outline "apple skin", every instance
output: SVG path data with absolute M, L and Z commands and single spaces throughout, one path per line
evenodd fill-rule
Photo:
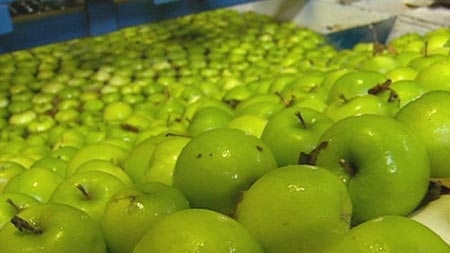
M 49 169 L 40 167 L 35 167 L 24 171 L 18 174 L 14 177 L 10 179 L 8 183 L 5 185 L 4 192 L 21 192 L 32 196 L 41 202 L 47 202 L 50 197 L 55 189 L 64 181 L 64 178 L 55 172 Z
M 450 247 L 439 235 L 420 223 L 407 217 L 390 215 L 392 216 L 383 216 L 369 220 L 351 229 L 347 235 L 335 244 L 326 249 L 323 253 L 362 253 L 385 252 L 398 252 L 419 253 L 423 252 L 432 253 L 446 253 L 450 252 Z
M 390 116 L 366 115 L 348 117 L 335 123 L 320 138 L 319 143 L 326 142 L 326 147 L 319 152 L 314 164 L 329 169 L 341 178 L 346 184 L 353 203 L 352 224 L 357 224 L 382 215 L 408 215 L 418 206 L 427 191 L 430 175 L 430 162 L 424 146 L 408 129 Z
M 258 253 L 264 252 L 259 244 L 253 236 L 239 223 L 233 219 L 220 213 L 206 209 L 186 209 L 168 215 L 164 217 L 145 233 L 135 247 L 132 253 L 142 253 L 151 252 L 156 253 L 179 252 L 235 252 Z
M 109 161 L 105 160 L 98 159 L 94 159 L 88 161 L 84 163 L 75 171 L 73 175 L 87 171 L 100 171 L 108 173 L 116 177 L 121 180 L 124 184 L 129 185 L 133 183 L 131 179 L 125 171 L 119 166 Z
M 0 252 L 16 253 L 31 252 L 53 252 L 76 253 L 84 252 L 99 253 L 106 253 L 106 245 L 100 229 L 96 223 L 85 213 L 73 207 L 61 204 L 45 204 L 41 203 L 24 210 L 16 216 L 30 224 L 37 231 L 32 231 L 28 229 L 21 231 L 11 222 L 4 225 L 0 232 Z
M 255 182 L 244 194 L 238 205 L 234 218 L 253 234 L 262 245 L 266 253 L 277 252 L 320 252 L 323 248 L 344 236 L 350 230 L 350 220 L 352 213 L 352 203 L 344 183 L 331 172 L 324 168 L 308 165 L 287 165 L 279 168 L 266 174 Z
M 315 110 L 308 108 L 296 106 L 288 107 L 274 114 L 268 121 L 261 135 L 261 140 L 268 145 L 276 157 L 278 166 L 282 166 L 292 164 L 297 164 L 300 156 L 301 152 L 309 153 L 313 149 L 314 149 L 320 137 L 334 122 L 324 114 Z
M 237 202 L 242 191 L 246 190 L 255 180 L 269 171 L 278 168 L 275 157 L 269 147 L 261 140 L 240 130 L 229 128 L 218 128 L 204 132 L 193 138 L 188 142 L 179 155 L 175 167 L 173 174 L 173 185 L 181 190 L 188 200 L 193 208 L 208 208 L 228 215 L 234 212 Z
M 358 70 L 360 71 L 355 71 L 344 74 L 337 79 L 331 87 L 328 94 L 327 103 L 329 104 L 340 100 L 342 96 L 349 100 L 356 96 L 368 94 L 368 90 L 378 84 L 384 83 L 388 79 L 382 74 L 374 71 L 370 71 Z
M 431 91 L 424 94 L 418 98 L 406 105 L 397 112 L 395 119 L 397 120 L 417 136 L 427 150 L 431 165 L 431 176 L 437 178 L 446 177 L 450 177 L 450 116 L 448 108 L 450 108 L 450 91 Z
M 97 159 L 106 160 L 111 162 L 114 164 L 121 165 L 127 156 L 128 153 L 126 149 L 118 146 L 106 143 L 99 143 L 95 144 L 86 145 L 78 149 L 77 151 L 68 162 L 66 173 L 67 177 L 71 176 L 82 164 L 90 160 Z
M 175 135 L 167 134 L 163 140 L 157 144 L 153 152 L 152 151 L 151 157 L 147 164 L 144 174 L 145 181 L 151 181 L 160 182 L 167 185 L 172 185 L 173 179 L 173 173 L 175 165 L 181 151 L 191 139 L 190 137 L 179 135 Z
M 383 100 L 379 97 L 371 94 L 367 94 L 365 95 L 359 95 L 345 101 L 335 101 L 329 104 L 324 110 L 324 114 L 330 118 L 334 121 L 338 121 L 348 117 L 353 116 L 368 114 L 382 115 L 387 116 L 392 116 L 396 104 L 391 104 Z
M 65 179 L 53 192 L 48 201 L 52 203 L 59 203 L 69 205 L 78 208 L 86 213 L 96 222 L 100 222 L 103 214 L 106 203 L 115 193 L 126 186 L 120 179 L 108 173 L 100 171 L 85 171 L 73 175 Z M 85 193 L 78 187 L 84 187 Z
M 0 193 L 2 193 L 6 184 L 10 181 L 9 180 L 18 174 L 26 170 L 26 168 L 18 163 L 6 160 L 4 161 L 0 161 Z
M 189 208 L 189 203 L 178 189 L 156 182 L 147 182 L 129 186 L 119 191 L 110 198 L 106 205 L 105 210 L 100 224 L 110 253 L 119 253 L 132 252 L 135 245 L 146 231 L 152 227 L 159 220 L 166 215 Z
M 443 60 L 437 61 L 424 68 L 425 69 L 420 70 L 415 79 L 418 83 L 428 91 L 439 90 L 450 91 L 450 60 L 448 56 L 447 58 Z

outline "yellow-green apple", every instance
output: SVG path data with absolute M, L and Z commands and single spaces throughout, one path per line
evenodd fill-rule
M 335 175 L 327 169 L 315 166 L 298 164 L 294 165 L 283 166 L 262 176 L 244 193 L 239 203 L 234 217 L 240 223 L 259 241 L 267 253 L 276 252 L 320 252 L 328 245 L 338 240 L 349 231 L 352 212 L 352 203 L 345 184 Z
M 132 185 L 124 188 L 113 195 L 106 204 L 105 210 L 100 223 L 101 228 L 106 241 L 107 247 L 110 253 L 121 253 L 132 252 L 134 247 L 144 233 L 163 217 L 169 214 L 185 209 L 189 209 L 189 203 L 178 189 L 156 182 L 146 182 Z
M 162 218 L 148 230 L 143 235 L 134 248 L 133 253 L 140 253 L 151 252 L 156 253 L 179 252 L 236 252 L 259 253 L 264 252 L 257 240 L 239 223 L 235 220 L 223 214 L 207 209 L 186 209 L 168 215 Z
M 15 215 L 11 218 L 11 222 L 4 225 L 0 232 L 0 252 L 18 253 L 29 252 L 54 252 L 77 253 L 81 252 L 102 253 L 106 253 L 106 245 L 103 236 L 99 227 L 87 214 L 76 208 L 66 205 L 54 203 L 40 203 L 30 207 Z
M 341 178 L 346 184 L 352 200 L 353 206 L 352 224 L 357 224 L 382 215 L 408 215 L 418 206 L 427 191 L 430 174 L 430 162 L 425 148 L 416 136 L 399 122 L 391 117 L 365 114 L 365 115 L 348 117 L 332 125 L 320 138 L 319 143 L 326 143 L 316 156 L 314 164 L 329 169 Z
M 118 165 L 106 160 L 97 159 L 93 159 L 86 162 L 79 166 L 77 170 L 75 171 L 73 175 L 87 171 L 100 171 L 108 173 L 120 179 L 125 185 L 129 185 L 132 184 L 132 181 L 128 174 Z
M 433 63 L 419 71 L 415 80 L 423 87 L 428 91 L 439 90 L 450 91 L 450 58 L 448 55 L 444 60 L 440 60 Z
M 62 176 L 55 172 L 50 169 L 45 168 L 41 167 L 34 167 L 21 172 L 9 180 L 9 182 L 5 185 L 4 192 L 21 192 L 29 195 L 35 198 L 41 202 L 47 202 L 49 198 L 53 193 L 53 191 L 65 180 Z
M 172 185 L 173 179 L 173 173 L 175 166 L 177 160 L 181 151 L 186 145 L 190 140 L 191 138 L 186 136 L 173 134 L 166 134 L 164 138 L 159 142 L 156 145 L 149 159 L 145 169 L 144 174 L 145 181 L 152 181 L 159 182 L 163 183 L 167 185 Z
M 358 225 L 350 230 L 343 238 L 322 252 L 327 253 L 362 253 L 385 252 L 400 252 L 419 253 L 423 252 L 436 253 L 446 253 L 450 252 L 450 247 L 439 235 L 420 223 L 407 217 L 391 215 L 392 216 L 383 216 L 372 219 Z
M 450 114 L 448 108 L 450 108 L 450 91 L 431 91 L 424 94 L 418 98 L 401 108 L 394 118 L 411 131 L 421 142 L 426 149 L 431 163 L 431 177 L 450 177 L 450 168 L 449 164 L 450 160 Z
M 181 190 L 188 200 L 191 206 L 197 208 L 208 208 L 228 215 L 233 213 L 241 192 L 245 190 L 257 179 L 269 171 L 277 168 L 276 160 L 271 150 L 263 141 L 252 135 L 247 134 L 241 130 L 229 128 L 218 128 L 204 132 L 193 138 L 188 142 L 179 155 L 175 167 L 173 174 L 173 185 Z
M 261 138 L 273 152 L 276 158 L 278 166 L 282 166 L 292 164 L 297 164 L 301 153 L 308 153 L 317 146 L 317 142 L 325 130 L 333 124 L 332 120 L 324 114 L 313 109 L 296 106 L 288 107 L 272 115 L 269 119 L 262 133 Z
M 5 186 L 9 181 L 12 178 L 18 174 L 26 170 L 26 168 L 18 163 L 7 160 L 3 160 L 1 161 L 0 162 L 0 193 L 4 191 L 3 190 Z
M 96 222 L 100 222 L 107 202 L 115 193 L 126 186 L 120 179 L 108 173 L 100 171 L 85 171 L 70 176 L 63 181 L 53 192 L 48 201 L 51 203 L 59 203 L 69 205 L 79 209 L 86 213 Z

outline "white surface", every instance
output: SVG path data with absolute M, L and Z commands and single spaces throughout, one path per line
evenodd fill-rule
M 232 7 L 242 11 L 254 11 L 273 16 L 280 20 L 287 20 L 292 21 L 299 25 L 308 27 L 315 31 L 325 34 L 349 28 L 365 25 L 395 16 L 397 18 L 388 40 L 402 35 L 408 33 L 416 33 L 423 34 L 428 31 L 441 27 L 450 27 L 450 9 L 442 7 L 438 8 L 423 7 L 417 8 L 408 7 L 403 0 L 299 0 L 266 0 Z

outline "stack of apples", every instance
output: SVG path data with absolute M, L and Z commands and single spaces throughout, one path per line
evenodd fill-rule
M 353 49 L 338 50 L 329 45 L 324 36 L 306 28 L 253 12 L 240 13 L 228 8 L 123 29 L 103 36 L 81 38 L 0 55 L 0 252 L 89 253 L 219 253 L 223 252 L 310 253 L 370 252 L 409 253 L 450 253 L 450 200 L 447 187 L 450 176 L 450 28 L 440 28 L 424 34 L 406 34 L 384 45 L 377 43 L 359 43 Z

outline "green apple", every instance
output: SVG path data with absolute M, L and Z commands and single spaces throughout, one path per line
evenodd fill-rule
M 450 177 L 450 168 L 449 164 L 450 160 L 450 115 L 448 109 L 450 105 L 450 91 L 431 91 L 424 94 L 418 98 L 401 108 L 395 116 L 395 119 L 409 129 L 413 134 L 417 136 L 427 150 L 431 165 L 431 177 Z
M 123 162 L 123 170 L 127 173 L 134 183 L 144 182 L 145 177 L 145 171 L 154 151 L 155 151 L 157 144 L 167 137 L 166 133 L 163 133 L 150 136 L 133 147 L 126 157 Z
M 428 91 L 439 90 L 450 91 L 450 57 L 443 60 L 437 61 L 433 63 L 419 71 L 415 80 L 423 87 Z
M 0 193 L 3 192 L 5 186 L 10 180 L 12 178 L 22 172 L 26 170 L 26 168 L 18 163 L 7 160 L 3 161 L 0 161 Z
M 168 215 L 162 218 L 148 230 L 144 234 L 134 248 L 133 253 L 140 253 L 151 252 L 156 253 L 179 252 L 202 252 L 206 253 L 221 252 L 235 252 L 258 253 L 264 252 L 260 245 L 252 235 L 239 223 L 233 219 L 220 213 L 211 210 L 203 209 L 186 209 Z
M 297 164 L 302 152 L 309 153 L 317 144 L 317 142 L 325 130 L 333 124 L 333 121 L 322 113 L 309 108 L 305 108 L 297 106 L 293 106 L 284 109 L 274 114 L 268 121 L 261 135 L 261 139 L 272 151 L 276 158 L 278 166 Z
M 94 159 L 86 162 L 79 166 L 72 176 L 73 175 L 87 171 L 100 171 L 111 174 L 119 179 L 126 185 L 130 185 L 132 184 L 132 180 L 131 179 L 125 171 L 118 165 L 110 161 L 98 159 Z
M 240 114 L 242 115 L 237 115 L 232 118 L 225 127 L 231 128 L 238 129 L 243 131 L 251 135 L 253 135 L 259 138 L 260 138 L 266 125 L 268 121 L 269 120 L 261 116 L 250 114 Z
M 49 169 L 55 172 L 65 179 L 66 176 L 67 162 L 61 159 L 51 156 L 45 156 L 40 159 L 36 160 L 31 166 L 31 168 L 38 167 Z
M 173 173 L 175 166 L 177 160 L 181 151 L 192 138 L 186 136 L 173 134 L 166 134 L 164 139 L 161 140 L 161 142 L 157 143 L 146 166 L 144 173 L 145 181 L 153 181 L 163 183 L 167 185 L 172 185 L 173 177 Z
M 16 253 L 31 252 L 53 252 L 76 253 L 82 252 L 101 253 L 107 253 L 104 239 L 99 226 L 85 213 L 75 208 L 66 205 L 52 203 L 54 204 L 36 204 L 13 216 L 10 223 L 5 224 L 0 231 L 0 252 Z
M 108 122 L 115 122 L 124 120 L 129 117 L 132 113 L 133 109 L 131 105 L 121 101 L 117 101 L 107 104 L 103 110 L 103 119 Z
M 257 179 L 269 171 L 277 168 L 276 160 L 270 148 L 261 140 L 240 130 L 229 128 L 218 128 L 204 132 L 193 138 L 186 145 L 181 152 L 178 157 L 173 174 L 173 185 L 181 190 L 188 200 L 193 208 L 207 208 L 221 212 L 228 215 L 233 213 L 241 192 L 245 190 Z
M 67 172 L 67 176 L 72 175 L 77 169 L 79 167 L 84 163 L 90 160 L 97 159 L 110 161 L 114 164 L 120 165 L 124 161 L 127 156 L 127 152 L 124 148 L 114 145 L 106 143 L 97 143 L 83 146 L 74 154 L 68 163 Z
M 100 171 L 86 171 L 71 175 L 62 182 L 61 182 L 59 186 L 55 188 L 51 196 L 49 197 L 48 202 L 66 204 L 77 208 L 85 212 L 96 222 L 100 222 L 107 202 L 114 194 L 126 186 L 120 179 L 108 173 Z
M 144 233 L 148 230 L 158 221 L 166 215 L 185 209 L 189 209 L 189 204 L 185 198 L 178 189 L 156 182 L 145 182 L 126 187 L 119 191 L 110 198 L 105 207 L 105 210 L 100 224 L 107 244 L 108 252 L 113 253 L 119 253 L 132 252 L 134 247 Z
M 378 84 L 384 83 L 388 79 L 382 74 L 374 71 L 370 71 L 358 70 L 360 71 L 355 71 L 344 74 L 335 81 L 333 85 L 332 85 L 328 94 L 327 103 L 332 103 L 335 101 L 339 101 L 343 97 L 348 100 L 349 100 L 356 96 L 368 94 L 368 90 Z
M 204 107 L 197 110 L 190 121 L 189 128 L 188 126 L 187 133 L 191 136 L 196 136 L 202 132 L 216 128 L 220 128 L 225 127 L 228 123 L 234 116 L 227 111 L 223 110 L 218 107 L 211 106 L 207 107 Z
M 331 172 L 324 168 L 308 165 L 287 165 L 279 168 L 266 174 L 257 180 L 244 194 L 236 209 L 235 219 L 245 227 L 262 245 L 265 253 L 278 252 L 319 252 L 327 246 L 344 236 L 350 230 L 350 221 L 352 214 L 352 203 L 345 184 Z
M 384 74 L 400 66 L 400 63 L 391 55 L 376 55 L 365 59 L 359 63 L 358 68 L 359 69 L 367 71 L 372 71 Z
M 418 206 L 427 191 L 430 174 L 430 162 L 425 148 L 413 133 L 392 117 L 366 114 L 366 115 L 348 117 L 335 123 L 323 134 L 318 143 L 327 143 L 318 153 L 315 159 L 315 165 L 324 167 L 330 170 L 340 177 L 346 184 L 353 203 L 352 224 L 357 224 L 382 215 L 408 215 Z
M 12 192 L 10 193 L 0 193 L 0 230 L 6 223 L 10 222 L 11 218 L 15 215 L 32 206 L 39 203 L 36 199 L 29 195 L 23 193 L 17 192 Z
M 416 77 L 418 73 L 418 71 L 410 67 L 406 66 L 400 66 L 393 69 L 386 73 L 386 77 L 393 82 L 395 82 L 403 80 L 415 80 Z
M 400 252 L 419 253 L 423 252 L 434 253 L 445 253 L 450 252 L 450 246 L 437 234 L 425 226 L 414 220 L 406 217 L 393 215 L 379 217 L 369 220 L 355 227 L 339 241 L 322 252 L 327 253 L 362 253 L 385 252 Z
M 39 167 L 34 167 L 21 172 L 9 180 L 9 181 L 5 186 L 3 192 L 21 192 L 29 195 L 35 198 L 41 202 L 47 202 L 49 198 L 53 192 L 64 180 L 64 178 L 55 172 L 50 169 Z
M 335 101 L 329 104 L 324 110 L 324 114 L 335 122 L 348 117 L 369 114 L 388 116 L 393 116 L 393 111 L 397 104 L 390 104 L 379 97 L 371 94 L 367 94 L 365 95 L 361 95 L 355 96 L 350 99 L 342 98 L 341 101 Z

